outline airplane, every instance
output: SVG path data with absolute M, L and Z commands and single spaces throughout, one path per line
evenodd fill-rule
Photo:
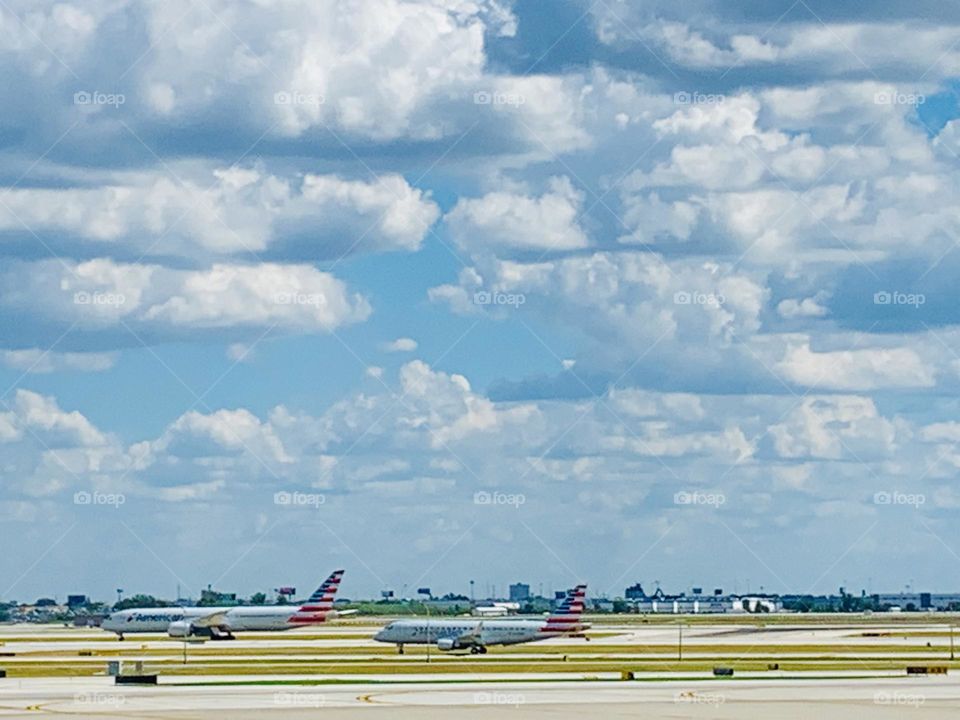
M 397 644 L 399 654 L 403 654 L 405 644 L 435 644 L 439 651 L 469 650 L 471 654 L 485 654 L 489 646 L 518 644 L 565 636 L 586 638 L 583 631 L 590 627 L 581 621 L 587 585 L 582 584 L 568 591 L 565 601 L 548 618 L 482 619 L 476 623 L 466 619 L 405 619 L 393 621 L 376 633 L 373 639 L 380 642 Z
M 262 606 L 136 608 L 113 612 L 101 624 L 102 629 L 116 633 L 121 641 L 127 633 L 147 633 L 166 632 L 170 637 L 183 638 L 197 637 L 214 640 L 234 640 L 233 631 L 281 631 L 303 626 L 317 624 L 343 616 L 354 614 L 356 610 L 333 610 L 333 600 L 343 576 L 344 570 L 335 570 L 302 606 L 286 605 Z

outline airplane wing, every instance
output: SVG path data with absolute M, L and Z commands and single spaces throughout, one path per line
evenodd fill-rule
M 455 639 L 457 643 L 465 646 L 468 645 L 482 645 L 481 633 L 483 626 L 483 621 L 480 621 L 475 628 L 462 634 Z
M 226 612 L 222 611 L 218 611 L 202 617 L 190 619 L 191 626 L 204 628 L 217 627 L 223 627 L 228 624 Z

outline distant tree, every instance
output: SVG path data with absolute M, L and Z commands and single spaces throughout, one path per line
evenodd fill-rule
M 261 592 L 257 592 L 251 596 L 249 600 L 250 604 L 255 605 L 263 605 L 266 603 L 267 597 L 265 593 Z
M 53 606 L 57 604 L 55 600 L 50 598 L 41 598 L 36 601 L 35 605 L 38 607 L 46 607 Z
M 171 604 L 167 602 L 156 598 L 154 596 L 142 594 L 137 594 L 119 601 L 112 606 L 114 611 L 140 607 L 165 607 Z
M 0 607 L 0 622 L 4 622 L 9 621 L 10 617 L 10 613 L 8 608 L 4 607 Z

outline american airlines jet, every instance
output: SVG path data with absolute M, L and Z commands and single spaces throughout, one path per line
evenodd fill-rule
M 137 608 L 114 612 L 104 619 L 101 628 L 118 634 L 121 641 L 126 633 L 150 633 L 165 632 L 175 638 L 201 637 L 215 640 L 234 639 L 233 631 L 280 631 L 303 626 L 317 624 L 357 612 L 353 610 L 337 611 L 333 609 L 333 600 L 343 576 L 344 570 L 335 570 L 302 606 L 175 607 Z
M 440 651 L 468 650 L 474 654 L 485 654 L 489 646 L 518 644 L 565 636 L 585 637 L 582 632 L 590 626 L 581 622 L 587 585 L 579 585 L 567 592 L 567 597 L 554 613 L 545 618 L 491 619 L 472 620 L 468 619 L 404 619 L 391 622 L 373 637 L 377 641 L 396 644 L 401 655 L 405 644 L 435 644 Z

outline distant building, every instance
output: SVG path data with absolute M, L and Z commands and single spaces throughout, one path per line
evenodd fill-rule
M 529 584 L 521 583 L 518 583 L 509 585 L 509 600 L 513 602 L 523 602 L 530 599 L 530 588 Z
M 646 598 L 647 596 L 640 583 L 638 583 L 626 588 L 624 597 L 628 600 L 641 600 Z
M 206 606 L 229 605 L 238 605 L 237 593 L 226 593 L 214 590 L 209 588 L 201 590 L 200 605 Z
M 104 613 L 77 613 L 73 619 L 73 625 L 76 627 L 99 627 L 107 615 Z
M 88 602 L 88 597 L 85 595 L 75 594 L 67 595 L 67 599 L 66 603 L 68 607 L 72 609 L 78 607 L 86 605 Z
M 921 592 L 917 593 L 896 593 L 880 594 L 876 596 L 877 605 L 882 609 L 888 607 L 899 607 L 905 610 L 923 610 L 928 611 L 937 610 L 942 611 L 960 609 L 960 593 L 940 593 Z

